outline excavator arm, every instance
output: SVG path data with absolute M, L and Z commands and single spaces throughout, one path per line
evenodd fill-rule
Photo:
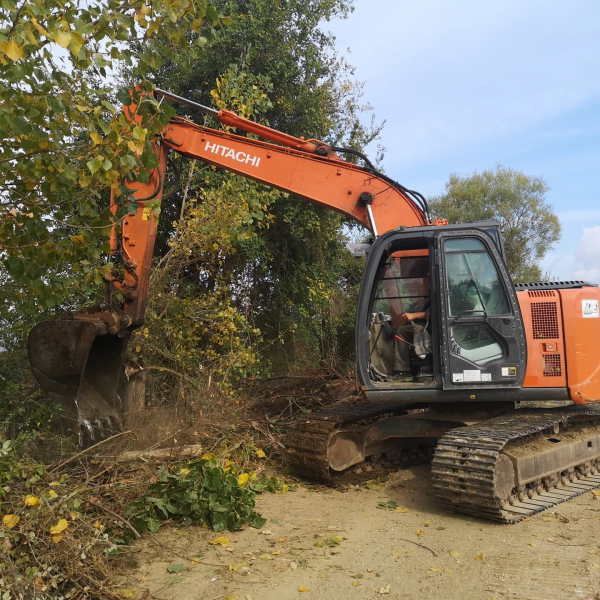
M 118 426 L 120 413 L 118 383 L 122 367 L 122 360 L 129 334 L 143 324 L 158 218 L 152 209 L 162 198 L 169 150 L 231 171 L 341 213 L 363 225 L 377 235 L 398 227 L 422 226 L 429 223 L 425 199 L 368 166 L 362 167 L 341 159 L 334 149 L 318 141 L 294 137 L 243 118 L 228 111 L 217 111 L 156 89 L 154 93 L 181 102 L 216 117 L 222 124 L 262 138 L 266 141 L 209 128 L 179 117 L 172 118 L 152 147 L 158 157 L 158 167 L 150 172 L 148 183 L 134 181 L 127 184 L 139 207 L 113 226 L 110 238 L 112 255 L 121 258 L 122 272 L 115 267 L 104 284 L 105 298 L 98 306 L 87 308 L 58 322 L 46 321 L 35 326 L 29 337 L 29 353 L 34 374 L 51 399 L 58 401 L 78 422 L 81 445 L 92 443 Z M 123 108 L 133 125 L 140 122 L 136 103 Z M 113 215 L 118 212 L 118 198 L 111 200 Z

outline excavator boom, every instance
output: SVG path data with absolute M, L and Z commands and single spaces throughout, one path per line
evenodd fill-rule
M 122 361 L 130 333 L 143 324 L 158 220 L 158 215 L 151 209 L 162 199 L 168 152 L 172 150 L 184 156 L 218 166 L 339 212 L 372 230 L 376 235 L 401 226 L 412 227 L 428 224 L 425 199 L 368 166 L 362 167 L 344 160 L 323 142 L 295 137 L 243 118 L 229 111 L 217 111 L 161 90 L 155 90 L 155 94 L 169 98 L 211 115 L 229 129 L 224 131 L 205 127 L 179 117 L 172 118 L 153 147 L 160 166 L 150 172 L 148 183 L 129 182 L 130 194 L 137 202 L 137 212 L 127 214 L 120 223 L 113 226 L 110 237 L 111 252 L 114 260 L 122 265 L 122 270 L 114 268 L 104 283 L 105 299 L 97 306 L 87 308 L 60 321 L 40 323 L 32 329 L 29 338 L 29 354 L 34 374 L 50 398 L 61 405 L 77 425 L 81 445 L 91 444 L 120 426 L 121 409 L 119 394 L 119 382 L 123 369 Z M 137 109 L 145 94 L 138 89 L 131 93 L 132 103 L 123 108 L 133 126 L 142 122 Z M 262 138 L 246 137 L 230 132 L 231 128 Z M 119 198 L 111 198 L 113 214 L 117 214 Z

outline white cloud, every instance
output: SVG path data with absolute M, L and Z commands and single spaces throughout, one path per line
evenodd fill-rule
M 585 227 L 580 241 L 572 261 L 570 272 L 573 273 L 573 278 L 577 280 L 582 280 L 595 283 L 600 283 L 600 226 Z

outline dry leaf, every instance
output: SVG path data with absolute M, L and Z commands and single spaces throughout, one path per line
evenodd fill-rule
M 299 565 L 295 562 L 290 562 L 290 565 L 289 565 L 292 570 L 295 570 L 298 566 Z
M 419 529 L 419 530 L 416 531 L 416 534 L 419 536 L 424 536 L 425 534 L 425 532 Z
M 271 553 L 273 556 L 277 556 L 277 555 L 281 554 L 281 550 L 276 550 Z
M 530 546 L 533 547 L 537 547 L 537 544 L 533 543 L 529 543 Z
M 63 533 L 57 533 L 59 534 L 54 534 L 51 536 L 54 543 L 56 544 L 60 542 L 63 538 Z
M 248 566 L 248 563 L 245 561 L 237 564 L 229 565 L 229 570 L 232 571 L 237 571 L 244 567 Z
M 379 588 L 378 593 L 381 594 L 390 594 L 391 592 L 391 587 L 392 586 L 388 585 L 387 586 Z
M 355 582 L 352 582 L 352 586 L 355 587 L 357 587 L 361 585 L 361 582 L 357 581 L 353 581 Z
M 301 585 L 298 589 L 299 592 L 309 592 L 310 590 L 306 587 L 303 585 Z
M 354 579 L 362 579 L 364 577 L 362 573 L 357 573 L 351 576 Z
M 398 558 L 403 554 L 399 552 L 394 552 L 396 553 L 392 553 L 392 557 L 394 558 Z
M 50 490 L 47 494 L 47 497 L 51 499 L 55 499 L 59 496 L 58 495 L 54 490 Z
M 368 568 L 367 571 L 369 573 L 373 573 L 373 569 Z
M 207 453 L 206 453 L 200 458 L 203 460 L 209 461 L 214 459 L 215 458 L 215 454 L 211 452 Z
M 36 496 L 31 495 L 27 495 L 25 498 L 24 502 L 25 506 L 30 507 L 34 507 L 40 504 L 40 498 Z
M 235 548 L 229 547 L 228 548 L 227 546 L 226 551 L 230 552 L 234 552 L 235 550 Z
M 438 573 L 442 571 L 442 569 L 440 568 L 429 568 L 429 572 L 430 571 L 434 573 Z
M 286 537 L 282 537 L 278 539 L 278 542 L 281 543 L 285 542 L 289 539 Z
M 444 571 L 446 573 L 453 573 L 453 569 L 447 568 L 445 568 Z
M 551 517 L 547 516 L 542 516 L 542 520 L 546 522 L 551 522 L 555 520 Z
M 231 595 L 227 595 L 223 596 L 224 600 L 235 600 L 237 599 L 237 595 L 235 594 L 229 594 Z
M 422 523 L 424 525 L 422 526 L 428 527 L 430 526 L 430 522 L 428 521 L 426 521 Z
M 454 558 L 458 558 L 460 556 L 460 552 L 459 552 L 456 550 L 453 550 L 449 551 L 450 556 L 452 556 Z
M 265 560 L 272 560 L 272 558 L 271 554 L 265 553 L 259 556 L 261 557 L 258 558 Z
M 68 523 L 66 519 L 60 519 L 56 525 L 52 527 L 50 527 L 50 532 L 53 536 L 54 535 L 60 534 L 68 528 Z
M 597 551 L 595 549 L 591 549 L 587 551 L 589 553 L 587 554 L 593 555 L 597 554 Z
M 256 452 L 257 457 L 260 458 L 265 458 L 266 456 L 265 452 L 261 449 L 258 449 Z
M 223 536 L 221 536 L 209 542 L 212 545 L 219 545 L 223 547 L 226 547 L 230 542 L 228 538 Z
M 482 553 L 478 554 L 480 555 L 476 555 L 472 558 L 477 561 L 483 561 L 484 559 L 484 554 Z
M 10 515 L 5 515 L 3 518 L 3 523 L 8 529 L 12 529 L 13 528 L 17 525 L 21 518 L 17 515 L 9 514 Z
M 395 511 L 399 513 L 406 513 L 410 510 L 406 507 L 399 506 L 397 507 L 396 507 Z
M 600 497 L 600 490 L 591 490 L 592 494 L 597 497 Z

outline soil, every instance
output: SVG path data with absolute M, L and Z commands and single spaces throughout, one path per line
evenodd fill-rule
M 197 527 L 178 528 L 167 524 L 153 537 L 142 539 L 133 546 L 131 557 L 137 564 L 124 574 L 123 589 L 133 590 L 130 597 L 161 600 L 274 600 L 401 599 L 487 600 L 526 599 L 537 600 L 600 599 L 600 498 L 590 493 L 514 525 L 496 524 L 445 510 L 433 496 L 428 465 L 395 472 L 385 483 L 338 490 L 302 486 L 286 494 L 263 494 L 257 498 L 257 510 L 268 520 L 262 529 L 218 533 Z M 377 504 L 393 500 L 407 512 L 378 509 Z M 221 534 L 231 540 L 226 548 L 209 544 Z

